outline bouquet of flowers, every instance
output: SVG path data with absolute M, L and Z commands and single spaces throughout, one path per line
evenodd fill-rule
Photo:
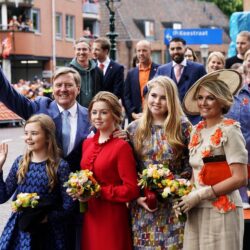
M 22 211 L 22 209 L 27 208 L 29 207 L 34 208 L 38 205 L 38 201 L 40 197 L 39 197 L 37 193 L 19 193 L 16 200 L 12 202 L 11 207 L 12 207 L 12 211 L 15 212 Z
M 97 182 L 93 176 L 93 172 L 89 171 L 91 170 L 86 169 L 86 170 L 77 171 L 74 173 L 70 173 L 68 181 L 64 183 L 64 187 L 67 187 L 66 192 L 71 196 L 75 197 L 79 197 L 82 199 L 87 199 L 96 195 L 97 195 L 100 190 L 100 186 Z M 85 212 L 87 209 L 87 203 L 85 202 L 81 202 L 80 200 L 80 212 Z
M 167 165 L 161 164 L 149 164 L 149 166 L 145 169 L 143 170 L 141 174 L 139 174 L 140 177 L 138 185 L 142 187 L 143 188 L 148 188 L 151 190 L 160 190 L 164 188 L 166 179 L 174 179 L 174 175 L 172 173 L 169 169 Z
M 167 179 L 171 179 L 171 180 L 175 177 L 169 169 L 167 164 L 150 164 L 147 168 L 143 170 L 141 174 L 139 174 L 140 178 L 138 184 L 140 186 L 144 189 L 144 193 L 147 200 L 146 199 L 147 204 L 150 209 L 153 209 L 157 207 L 157 197 L 155 192 L 161 194 L 162 190 L 165 186 L 165 182 Z
M 175 179 L 169 180 L 171 179 L 166 179 L 164 182 L 165 188 L 163 189 L 162 196 L 164 199 L 168 198 L 172 198 L 174 201 L 174 205 L 176 205 L 178 204 L 178 200 L 182 197 L 189 194 L 194 188 L 194 186 L 189 180 L 183 179 Z M 180 221 L 186 221 L 186 214 L 182 213 L 180 210 L 180 208 L 176 208 L 175 211 L 175 213 L 177 217 Z
M 167 198 L 171 196 L 172 198 L 177 199 L 182 197 L 183 196 L 188 194 L 193 190 L 194 186 L 191 182 L 185 179 L 175 179 L 169 180 L 171 179 L 166 179 L 164 182 L 165 188 L 163 189 L 162 196 L 163 198 Z

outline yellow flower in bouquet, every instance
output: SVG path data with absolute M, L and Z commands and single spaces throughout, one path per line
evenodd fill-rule
M 100 190 L 100 186 L 97 182 L 93 176 L 93 172 L 87 169 L 85 170 L 81 170 L 74 173 L 70 173 L 68 181 L 64 183 L 64 187 L 67 187 L 66 191 L 69 195 L 74 196 L 80 197 L 83 199 L 87 199 L 93 196 L 97 195 Z M 80 209 L 83 213 L 86 209 L 86 204 L 84 205 L 81 201 L 80 204 Z
M 145 169 L 143 170 L 141 174 L 139 174 L 140 179 L 139 180 L 138 185 L 144 188 L 146 187 L 152 190 L 157 190 L 161 189 L 165 187 L 165 182 L 169 179 L 173 179 L 174 177 L 172 173 L 166 164 L 149 164 L 149 166 Z
M 184 179 L 174 179 L 172 180 L 167 180 L 165 183 L 166 185 L 164 189 L 163 188 L 162 196 L 164 199 L 168 198 L 172 198 L 174 201 L 174 206 L 178 204 L 178 199 L 188 194 L 195 188 L 193 184 L 188 180 Z M 176 218 L 177 216 L 180 221 L 186 221 L 186 215 L 181 212 L 179 208 L 177 208 L 178 209 L 175 209 Z
M 169 169 L 167 164 L 149 164 L 146 169 L 143 170 L 141 174 L 139 174 L 140 180 L 139 178 L 138 184 L 143 190 L 144 188 L 144 194 L 146 198 L 146 202 L 149 208 L 154 210 L 157 206 L 159 195 L 161 195 L 162 191 L 162 190 L 165 186 L 165 182 L 169 179 L 173 179 L 173 177 L 174 177 L 172 173 Z
M 162 196 L 163 198 L 167 198 L 171 196 L 171 197 L 176 199 L 188 194 L 193 190 L 194 186 L 189 180 L 183 179 L 174 179 L 172 180 L 168 180 L 163 184 L 165 184 L 165 188 L 163 189 Z
M 38 201 L 40 197 L 39 197 L 37 193 L 21 193 L 17 195 L 17 199 L 11 203 L 12 211 L 15 212 L 21 211 L 22 209 L 27 208 L 29 207 L 34 208 L 38 205 Z

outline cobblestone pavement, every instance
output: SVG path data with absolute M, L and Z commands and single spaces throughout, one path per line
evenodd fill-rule
M 11 168 L 12 164 L 16 158 L 24 152 L 25 148 L 25 146 L 23 138 L 23 128 L 17 128 L 13 127 L 15 128 L 0 128 L 0 140 L 1 142 L 6 140 L 9 146 L 9 151 L 7 159 L 3 167 L 4 179 L 5 179 L 8 174 L 10 168 Z M 10 204 L 11 202 L 11 198 L 9 201 L 3 204 L 0 204 L 0 236 L 1 234 L 3 229 L 8 219 L 11 212 L 11 208 Z

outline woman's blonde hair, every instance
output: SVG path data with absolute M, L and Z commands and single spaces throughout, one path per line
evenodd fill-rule
M 48 115 L 42 114 L 37 114 L 39 115 L 34 115 L 27 120 L 24 127 L 25 128 L 27 124 L 33 123 L 37 123 L 43 131 L 45 135 L 47 144 L 47 150 L 48 158 L 46 164 L 46 170 L 48 177 L 49 181 L 49 185 L 50 191 L 56 186 L 57 182 L 57 171 L 60 159 L 59 155 L 60 153 L 60 149 L 58 148 L 55 136 L 55 125 L 53 121 Z M 32 151 L 27 150 L 22 158 L 19 163 L 19 166 L 17 174 L 18 182 L 19 184 L 23 182 L 27 173 L 29 169 L 29 165 L 31 161 L 32 153 Z
M 182 118 L 184 114 L 180 104 L 177 87 L 175 83 L 169 78 L 165 76 L 159 76 L 149 81 L 147 85 L 148 89 L 148 93 L 145 97 L 144 106 L 143 112 L 141 117 L 133 139 L 135 151 L 141 156 L 143 148 L 144 141 L 150 138 L 151 134 L 151 127 L 153 123 L 153 117 L 151 112 L 148 106 L 148 97 L 150 93 L 153 88 L 159 86 L 163 88 L 166 96 L 167 106 L 167 111 L 163 127 L 168 142 L 175 152 L 176 158 L 178 158 L 181 153 L 181 148 L 185 147 L 184 142 L 182 131 Z
M 222 64 L 224 68 L 225 66 L 225 60 L 226 60 L 224 55 L 220 52 L 219 51 L 215 51 L 211 53 L 210 53 L 207 60 L 207 65 L 206 69 L 207 67 L 207 72 L 209 72 L 209 67 L 208 69 L 209 62 L 213 59 L 211 58 L 216 57 Z
M 217 79 L 212 79 L 214 80 L 208 80 L 201 83 L 197 89 L 194 95 L 195 99 L 197 100 L 199 92 L 202 87 L 215 96 L 215 97 L 219 102 L 222 106 L 222 114 L 226 114 L 229 110 L 231 106 L 233 103 L 233 96 L 228 86 L 225 82 L 222 81 Z
M 118 128 L 120 125 L 123 119 L 122 111 L 122 107 L 118 99 L 115 95 L 110 92 L 104 91 L 100 91 L 95 95 L 89 105 L 88 110 L 89 114 L 89 118 L 91 121 L 91 113 L 93 106 L 95 102 L 105 102 L 108 106 L 110 110 L 115 122 L 115 126 Z

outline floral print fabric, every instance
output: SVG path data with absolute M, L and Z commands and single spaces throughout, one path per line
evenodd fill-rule
M 189 147 L 190 153 L 190 162 L 193 168 L 195 184 L 197 188 L 203 187 L 201 171 L 203 166 L 203 158 L 206 157 L 220 155 L 225 155 L 228 163 L 229 164 L 237 162 L 238 163 L 247 163 L 247 154 L 243 137 L 240 131 L 240 127 L 239 123 L 232 119 L 223 119 L 220 123 L 211 128 L 206 128 L 206 122 L 202 121 L 197 124 L 192 131 L 191 136 Z M 239 199 L 238 190 L 231 193 L 214 201 L 204 201 L 199 205 L 206 207 L 215 206 L 219 212 L 223 213 L 235 209 L 236 205 L 241 207 L 241 203 Z
M 132 205 L 131 213 L 132 217 L 132 225 L 134 244 L 134 250 L 161 250 L 166 249 L 171 250 L 178 249 L 182 249 L 183 242 L 184 224 L 179 222 L 174 213 L 172 201 L 169 200 L 164 202 L 158 201 L 158 210 L 153 213 L 149 213 L 135 202 Z M 187 178 L 191 178 L 191 168 L 189 164 L 188 148 L 184 149 L 180 159 L 176 160 L 174 156 L 176 152 L 170 147 L 163 128 L 155 125 L 151 127 L 151 135 L 150 139 L 144 141 L 143 148 L 142 157 L 138 162 L 140 172 L 151 164 L 163 164 L 167 162 L 171 171 L 173 172 L 176 178 L 184 173 Z M 182 132 L 185 144 L 188 145 L 190 130 L 189 123 L 183 120 L 182 125 Z M 137 120 L 129 125 L 128 130 L 131 139 L 133 138 L 138 124 Z

